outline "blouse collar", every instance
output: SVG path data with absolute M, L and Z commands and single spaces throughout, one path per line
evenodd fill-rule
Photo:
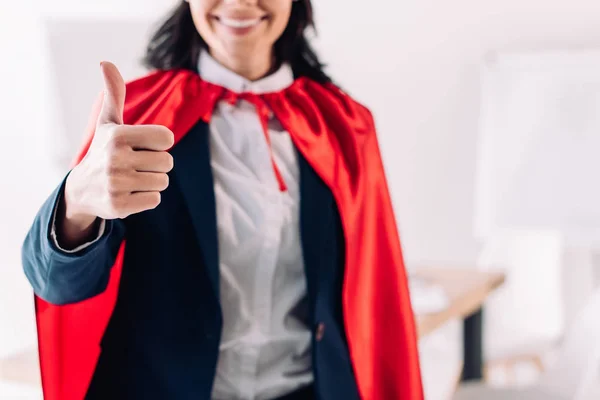
M 212 57 L 205 49 L 200 54 L 198 65 L 198 69 L 203 80 L 223 87 L 237 93 L 252 92 L 250 93 L 261 94 L 280 91 L 289 87 L 294 81 L 294 76 L 290 65 L 286 63 L 282 64 L 277 71 L 265 77 L 255 81 L 251 81 L 226 68 Z

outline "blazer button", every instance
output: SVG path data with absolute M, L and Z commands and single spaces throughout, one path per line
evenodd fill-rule
M 325 324 L 323 323 L 319 323 L 316 329 L 315 336 L 316 341 L 320 341 L 323 339 L 325 332 Z

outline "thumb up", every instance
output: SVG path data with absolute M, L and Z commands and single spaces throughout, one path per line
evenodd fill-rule
M 108 124 L 123 125 L 123 116 L 126 91 L 126 86 L 123 78 L 117 67 L 113 64 L 109 62 L 104 62 L 100 64 L 100 66 L 104 84 L 104 96 L 102 108 L 98 120 L 98 125 Z
M 167 151 L 174 145 L 174 135 L 168 128 L 158 125 L 124 125 L 124 109 L 126 94 L 126 86 L 122 76 L 117 67 L 109 62 L 103 62 L 100 67 L 104 83 L 104 94 L 102 108 L 97 120 L 96 131 L 88 152 L 84 159 L 70 174 L 65 187 L 66 216 L 74 215 L 108 219 L 124 218 L 130 215 L 155 208 L 161 203 L 161 193 L 169 186 L 169 178 L 167 174 L 173 167 L 173 158 Z

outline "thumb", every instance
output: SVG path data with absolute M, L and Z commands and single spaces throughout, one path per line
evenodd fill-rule
M 109 62 L 102 62 L 100 65 L 104 83 L 104 95 L 102 108 L 98 120 L 98 125 L 109 124 L 114 124 L 123 125 L 123 114 L 126 92 L 126 88 L 124 80 L 117 67 L 113 64 Z

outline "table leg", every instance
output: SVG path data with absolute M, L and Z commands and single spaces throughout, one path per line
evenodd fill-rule
M 483 376 L 483 345 L 482 341 L 483 331 L 483 311 L 481 308 L 475 312 L 464 320 L 463 337 L 463 350 L 464 364 L 462 377 L 462 381 L 482 380 Z

